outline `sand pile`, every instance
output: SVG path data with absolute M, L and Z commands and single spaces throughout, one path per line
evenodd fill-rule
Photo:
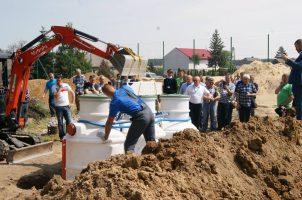
M 173 139 L 161 141 L 157 150 L 151 153 L 147 152 L 143 156 L 123 155 L 113 157 L 108 160 L 91 163 L 73 182 L 67 182 L 58 177 L 54 177 L 41 191 L 37 191 L 28 199 L 151 199 L 224 199 L 302 199 L 302 193 L 302 147 L 296 145 L 289 132 L 302 132 L 302 123 L 289 119 L 274 120 L 270 118 L 253 118 L 249 124 L 242 124 L 238 122 L 233 122 L 232 127 L 222 132 L 216 132 L 205 135 L 191 129 L 187 129 L 174 135 Z M 285 124 L 291 124 L 290 128 Z
M 263 93 L 274 93 L 274 91 L 278 86 L 281 80 L 281 78 L 282 74 L 290 72 L 290 68 L 282 64 L 278 64 L 266 63 L 258 61 L 254 61 L 254 62 L 248 65 L 243 65 L 233 74 L 235 75 L 240 74 L 238 73 L 244 72 L 255 76 L 255 80 L 259 85 L 260 91 L 258 92 Z

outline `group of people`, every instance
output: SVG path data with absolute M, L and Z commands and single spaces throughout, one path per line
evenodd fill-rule
M 75 94 L 69 84 L 63 82 L 63 78 L 62 75 L 57 76 L 57 78 L 55 78 L 53 73 L 50 73 L 49 76 L 50 79 L 46 82 L 45 90 L 44 91 L 43 97 L 44 99 L 46 95 L 48 92 L 49 106 L 51 117 L 53 117 L 56 115 L 58 122 L 59 136 L 61 140 L 62 140 L 65 135 L 65 132 L 63 119 L 65 119 L 66 123 L 66 125 L 69 125 L 72 121 L 72 117 L 71 112 L 70 103 L 73 103 L 75 99 Z M 71 100 L 69 100 L 69 93 L 71 96 Z
M 175 94 L 175 93 L 188 95 L 190 97 L 189 102 L 190 115 L 192 123 L 200 130 L 204 132 L 208 131 L 209 119 L 210 119 L 210 131 L 220 130 L 232 122 L 233 109 L 236 108 L 238 109 L 239 118 L 241 122 L 249 122 L 250 116 L 255 114 L 255 109 L 257 106 L 256 101 L 256 97 L 258 90 L 258 84 L 254 82 L 254 77 L 248 74 L 242 73 L 234 78 L 234 77 L 228 74 L 224 78 L 224 79 L 217 82 L 211 77 L 196 76 L 186 75 L 185 71 L 181 70 L 180 71 L 177 78 L 173 78 L 173 72 L 170 68 L 167 72 L 167 77 L 164 81 L 163 92 L 167 94 Z
M 79 96 L 86 94 L 99 94 L 103 93 L 101 88 L 106 84 L 112 85 L 116 89 L 120 88 L 125 85 L 130 85 L 134 82 L 137 81 L 135 77 L 132 77 L 129 81 L 128 77 L 121 77 L 118 73 L 116 79 L 111 79 L 107 82 L 105 76 L 101 75 L 97 77 L 96 75 L 90 75 L 88 81 L 87 81 L 85 76 L 82 74 L 80 69 L 76 69 L 76 73 L 72 80 L 72 81 L 75 86 L 75 93 L 71 88 L 69 84 L 63 82 L 61 74 L 56 79 L 53 73 L 49 73 L 49 79 L 46 83 L 43 98 L 45 97 L 48 92 L 48 98 L 50 113 L 51 117 L 57 117 L 59 132 L 59 136 L 61 139 L 65 136 L 65 132 L 63 120 L 65 119 L 66 125 L 70 124 L 72 120 L 72 116 L 70 106 L 71 103 L 75 102 L 77 111 L 80 112 L 80 103 Z M 72 100 L 69 100 L 69 93 L 71 93 Z

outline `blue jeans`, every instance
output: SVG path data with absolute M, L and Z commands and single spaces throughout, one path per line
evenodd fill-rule
M 57 106 L 56 108 L 56 112 L 58 123 L 59 135 L 60 139 L 63 139 L 65 135 L 65 133 L 63 119 L 65 119 L 66 123 L 66 125 L 70 124 L 72 119 L 71 118 L 71 113 L 70 106 Z
M 292 87 L 292 91 L 294 96 L 294 101 L 293 103 L 296 110 L 296 116 L 297 120 L 302 120 L 302 86 L 298 85 L 294 85 L 293 83 Z
M 53 95 L 49 95 L 49 106 L 51 118 L 52 117 L 56 116 L 55 115 L 55 99 Z
M 203 106 L 203 110 L 202 127 L 202 131 L 207 131 L 208 125 L 208 120 L 210 116 L 211 127 L 210 125 L 211 132 L 217 130 L 217 114 L 216 116 L 217 108 L 217 103 L 215 102 L 204 102 Z

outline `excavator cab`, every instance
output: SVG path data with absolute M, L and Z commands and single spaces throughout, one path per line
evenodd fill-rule
M 12 56 L 8 53 L 4 52 L 0 52 L 0 128 L 4 125 L 6 117 L 5 111 L 6 105 L 6 93 L 8 85 L 8 74 L 9 70 L 10 56 Z
M 39 157 L 37 156 L 46 155 L 52 153 L 52 148 L 53 142 L 41 142 L 41 140 L 38 136 L 25 134 L 18 134 L 14 131 L 11 130 L 14 125 L 11 121 L 6 115 L 6 99 L 7 91 L 9 84 L 9 74 L 11 70 L 11 54 L 4 52 L 0 52 L 0 161 L 4 160 L 8 163 L 16 163 L 21 162 L 30 158 Z M 22 106 L 19 108 L 22 109 Z

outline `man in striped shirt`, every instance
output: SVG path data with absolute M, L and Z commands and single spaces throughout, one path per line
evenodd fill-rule
M 250 75 L 246 74 L 244 74 L 243 77 L 242 82 L 237 83 L 235 91 L 237 99 L 237 107 L 239 111 L 239 117 L 241 122 L 248 122 L 250 118 L 251 114 L 252 104 L 252 98 L 255 97 L 256 97 L 257 89 L 256 91 L 255 85 L 250 82 Z

